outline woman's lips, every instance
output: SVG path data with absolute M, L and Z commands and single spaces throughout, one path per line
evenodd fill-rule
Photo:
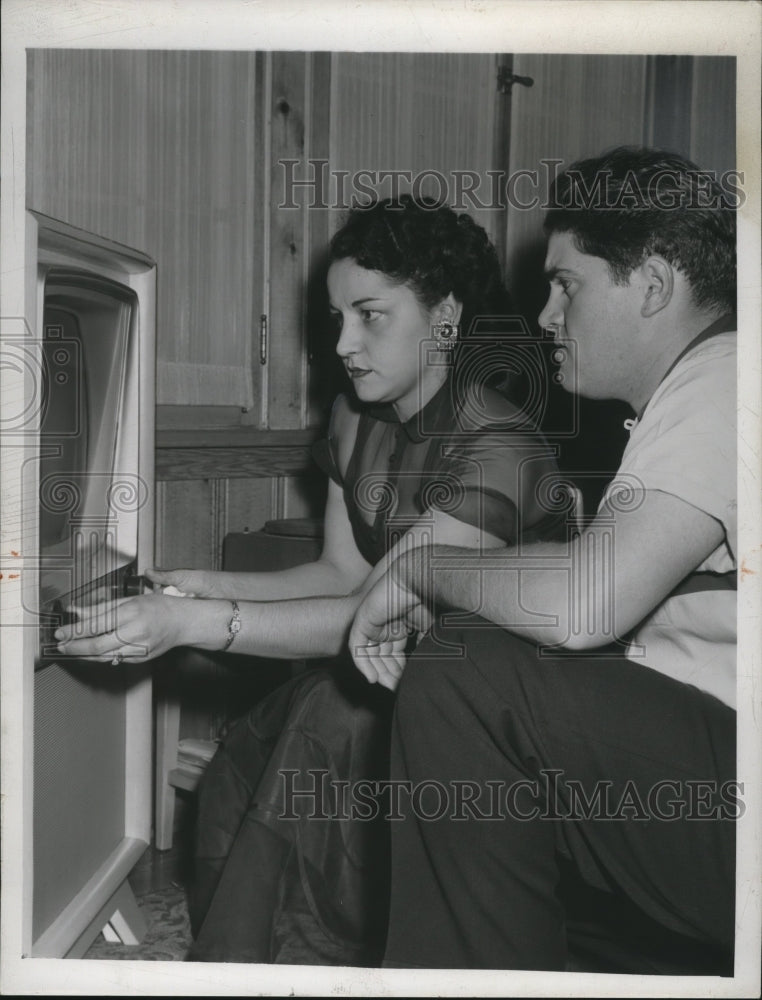
M 347 371 L 351 379 L 357 379 L 361 378 L 366 375 L 371 373 L 371 370 L 356 368 L 348 367 Z

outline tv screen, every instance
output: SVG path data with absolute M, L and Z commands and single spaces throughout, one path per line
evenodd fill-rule
M 125 424 L 132 418 L 127 411 L 127 361 L 137 326 L 137 303 L 135 293 L 124 285 L 87 272 L 50 269 L 45 276 L 43 324 L 43 403 L 41 416 L 39 510 L 41 608 L 51 629 L 62 620 L 64 599 L 81 602 L 118 593 L 118 570 L 133 567 L 137 551 L 134 511 L 130 511 L 129 494 L 139 503 L 140 483 L 123 461 L 126 440 L 138 430 Z M 46 642 L 44 654 L 50 653 L 51 642 Z

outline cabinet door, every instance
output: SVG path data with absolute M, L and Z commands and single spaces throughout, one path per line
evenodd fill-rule
M 513 87 L 509 168 L 511 205 L 508 214 L 507 249 L 508 275 L 515 294 L 520 300 L 534 273 L 540 276 L 541 294 L 545 292 L 539 255 L 544 252 L 543 218 L 549 181 L 563 168 L 582 156 L 592 156 L 619 144 L 642 145 L 646 134 L 646 56 L 608 56 L 520 54 L 514 57 L 514 69 L 517 74 L 532 80 L 532 87 Z M 528 304 L 531 318 L 536 316 L 537 300 Z
M 335 185 L 340 207 L 349 204 L 354 196 L 366 202 L 369 187 L 383 196 L 394 195 L 396 184 L 401 192 L 411 191 L 415 197 L 430 195 L 471 214 L 496 239 L 504 222 L 501 201 L 496 197 L 490 173 L 505 167 L 507 155 L 498 123 L 506 102 L 498 87 L 498 67 L 505 58 L 493 53 L 346 53 L 332 55 L 331 102 L 332 106 L 331 163 L 333 170 L 347 173 L 344 179 Z
M 532 87 L 514 87 L 511 116 L 510 151 L 510 175 L 514 182 L 507 222 L 507 270 L 517 297 L 525 293 L 532 273 L 540 274 L 535 256 L 544 250 L 542 223 L 549 179 L 576 159 L 597 155 L 618 145 L 651 145 L 678 152 L 719 173 L 735 166 L 735 59 L 726 57 L 705 57 L 517 54 L 514 58 L 514 72 L 532 80 Z M 532 300 L 532 308 L 543 303 Z
M 257 237 L 263 183 L 262 115 L 255 52 L 33 50 L 29 52 L 28 206 L 100 235 L 141 249 L 157 261 L 159 278 L 157 318 L 157 403 L 162 404 L 256 410 L 261 396 L 261 372 L 253 356 L 262 285 L 253 275 L 261 271 L 262 239 Z

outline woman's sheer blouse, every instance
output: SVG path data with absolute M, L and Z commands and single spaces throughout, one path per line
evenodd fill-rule
M 558 472 L 554 456 L 544 438 L 529 424 L 523 413 L 493 389 L 481 388 L 479 392 L 457 392 L 451 379 L 410 419 L 401 423 L 390 405 L 362 408 L 355 443 L 346 469 L 341 469 L 332 425 L 327 438 L 314 445 L 313 456 L 322 470 L 341 486 L 358 549 L 373 565 L 428 511 L 441 511 L 511 544 L 522 538 L 563 537 L 567 514 L 557 503 Z

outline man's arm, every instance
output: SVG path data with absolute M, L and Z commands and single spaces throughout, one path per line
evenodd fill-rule
M 419 605 L 473 612 L 506 629 L 536 642 L 578 651 L 600 647 L 629 632 L 720 544 L 724 536 L 722 525 L 713 517 L 672 495 L 658 491 L 641 491 L 622 512 L 604 505 L 592 525 L 568 543 L 536 543 L 477 555 L 458 548 L 438 546 L 402 555 L 359 607 L 349 641 L 357 666 L 372 680 L 380 680 L 384 663 L 364 651 L 393 638 L 396 625 Z M 395 675 L 399 675 L 399 647 L 395 647 Z

